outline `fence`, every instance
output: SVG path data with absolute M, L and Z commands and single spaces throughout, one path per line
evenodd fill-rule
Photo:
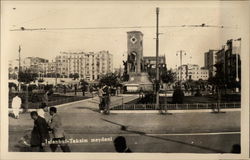
M 48 106 L 54 106 L 66 103 L 77 101 L 82 100 L 87 98 L 85 97 L 65 97 L 67 98 L 62 98 L 57 100 L 51 101 L 48 102 Z M 33 103 L 29 102 L 28 107 L 28 109 L 35 109 L 39 108 L 39 107 L 41 104 L 41 102 L 39 102 Z M 22 108 L 25 108 L 25 105 L 27 104 L 23 103 L 22 106 Z
M 220 109 L 231 108 L 241 108 L 241 103 L 237 103 L 238 102 L 234 103 L 204 103 L 186 104 L 161 104 L 158 106 L 155 105 L 157 104 L 125 104 L 117 106 L 111 108 L 111 110 L 157 110 L 160 108 L 164 110 L 181 110 L 206 109 L 212 109 L 217 108 L 219 107 Z

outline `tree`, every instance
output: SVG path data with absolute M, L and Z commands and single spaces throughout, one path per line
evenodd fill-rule
M 180 89 L 182 88 L 178 87 L 174 90 L 172 101 L 172 103 L 177 104 L 182 104 L 184 99 L 184 92 Z
M 167 71 L 163 71 L 161 75 L 161 78 L 164 83 L 173 83 L 175 80 L 175 73 L 171 71 L 173 70 L 165 70 Z
M 76 72 L 73 76 L 74 80 L 79 78 L 79 74 L 77 73 Z
M 73 73 L 69 74 L 69 78 L 73 78 L 74 80 L 79 78 L 79 74 L 77 73 L 71 74 Z
M 88 81 L 87 83 L 84 79 L 81 79 L 80 82 L 81 85 L 88 85 Z
M 20 82 L 22 82 L 26 84 L 26 94 L 25 98 L 26 96 L 25 101 L 26 105 L 25 106 L 25 111 L 27 111 L 28 107 L 28 91 L 29 83 L 36 80 L 38 76 L 38 74 L 36 73 L 31 72 L 31 70 L 25 70 L 23 73 L 23 71 L 19 73 L 18 80 Z
M 38 76 L 38 74 L 36 73 L 31 72 L 30 70 L 27 70 L 23 72 L 22 70 L 19 74 L 18 81 L 21 82 L 26 83 L 24 84 L 29 84 L 31 82 L 36 80 Z
M 113 73 L 109 73 L 107 74 L 102 77 L 101 78 L 99 84 L 100 85 L 105 85 L 113 87 L 117 87 L 121 85 L 119 81 L 118 76 Z

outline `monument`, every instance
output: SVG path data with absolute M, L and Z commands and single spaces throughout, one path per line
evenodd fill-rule
M 153 89 L 153 84 L 149 79 L 148 73 L 144 72 L 143 52 L 143 36 L 142 32 L 138 31 L 129 31 L 131 32 L 127 32 L 127 61 L 125 64 L 126 71 L 129 77 L 129 80 L 123 84 L 126 86 L 128 92 L 146 91 L 152 91 Z

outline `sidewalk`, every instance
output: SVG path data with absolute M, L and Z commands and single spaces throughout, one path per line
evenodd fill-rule
M 92 97 L 94 98 L 89 98 L 82 100 L 66 103 L 54 106 L 58 108 L 67 107 L 67 108 L 64 108 L 66 111 L 69 105 L 71 109 L 74 109 L 74 106 L 77 105 L 77 106 L 82 105 L 86 107 L 89 107 L 93 109 L 97 109 L 98 110 L 99 101 L 99 97 L 97 96 Z M 120 94 L 117 96 L 112 96 L 111 99 L 111 103 L 110 107 L 111 107 L 124 104 L 133 100 L 137 99 L 140 96 L 137 94 L 130 94 L 128 95 L 124 94 Z M 35 111 L 37 110 L 35 109 L 28 109 L 28 112 Z M 9 108 L 9 112 L 12 112 L 12 108 Z M 20 109 L 20 112 L 23 112 L 23 109 Z

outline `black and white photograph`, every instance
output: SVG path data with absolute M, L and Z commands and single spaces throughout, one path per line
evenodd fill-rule
M 64 160 L 77 153 L 86 157 L 88 153 L 93 158 L 97 155 L 101 160 L 107 153 L 110 157 L 123 156 L 141 156 L 146 159 L 152 159 L 172 157 L 183 158 L 191 156 L 201 159 L 205 158 L 222 159 L 243 159 L 249 158 L 249 25 L 249 1 L 92 1 L 1 1 L 1 147 L 3 159 L 22 159 L 34 157 L 40 152 L 48 158 L 54 157 L 61 152 L 60 156 Z

